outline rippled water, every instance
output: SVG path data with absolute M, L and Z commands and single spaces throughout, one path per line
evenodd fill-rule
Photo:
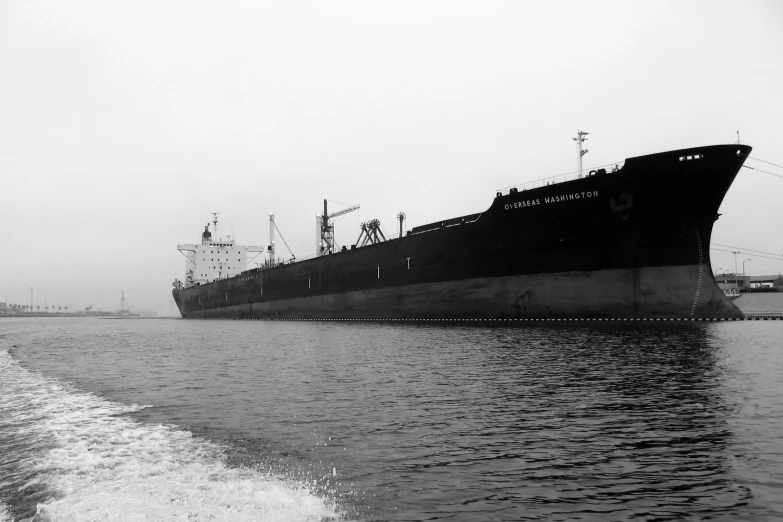
M 363 324 L 157 320 L 50 319 L 0 319 L 0 520 L 192 519 L 197 520 L 524 520 L 565 520 L 774 519 L 783 513 L 783 390 L 782 322 L 495 328 Z

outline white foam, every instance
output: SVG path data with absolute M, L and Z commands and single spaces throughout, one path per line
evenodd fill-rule
M 255 470 L 225 467 L 221 447 L 169 426 L 142 424 L 122 414 L 143 408 L 137 405 L 125 406 L 79 391 L 21 368 L 6 352 L 0 352 L 0 379 L 11 379 L 12 386 L 2 386 L 1 409 L 13 412 L 18 437 L 36 437 L 39 442 L 30 451 L 35 457 L 24 462 L 35 477 L 18 488 L 22 495 L 27 488 L 44 486 L 55 493 L 52 499 L 38 505 L 38 515 L 53 520 L 256 520 L 260 521 L 315 520 L 340 517 L 332 502 L 316 495 L 304 484 L 281 479 Z M 3 508 L 0 504 L 0 522 L 5 522 Z

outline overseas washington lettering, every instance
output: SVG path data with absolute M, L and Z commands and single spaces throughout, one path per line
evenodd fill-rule
M 549 198 L 544 198 L 546 203 L 554 203 L 558 202 L 578 199 L 589 198 L 598 196 L 598 190 L 594 191 L 580 192 L 563 195 L 556 196 Z
M 544 198 L 544 204 L 556 203 L 561 202 L 596 197 L 598 197 L 598 190 L 593 191 L 586 191 L 560 195 L 552 197 L 548 197 Z M 506 210 L 533 206 L 542 204 L 539 198 L 534 200 L 528 200 L 511 203 L 505 205 Z

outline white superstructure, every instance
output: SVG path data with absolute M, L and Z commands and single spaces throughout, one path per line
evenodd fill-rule
M 247 270 L 248 254 L 255 253 L 254 258 L 264 251 L 263 247 L 237 245 L 235 240 L 229 235 L 225 238 L 219 238 L 217 232 L 217 214 L 213 213 L 214 217 L 213 226 L 213 233 L 209 231 L 209 225 L 205 226 L 202 238 L 201 244 L 181 244 L 176 247 L 186 258 L 186 265 L 184 287 L 189 287 L 235 276 Z

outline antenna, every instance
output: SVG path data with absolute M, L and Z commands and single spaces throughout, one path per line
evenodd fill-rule
M 737 135 L 737 143 L 739 146 L 740 142 L 740 135 L 739 130 L 736 131 Z

